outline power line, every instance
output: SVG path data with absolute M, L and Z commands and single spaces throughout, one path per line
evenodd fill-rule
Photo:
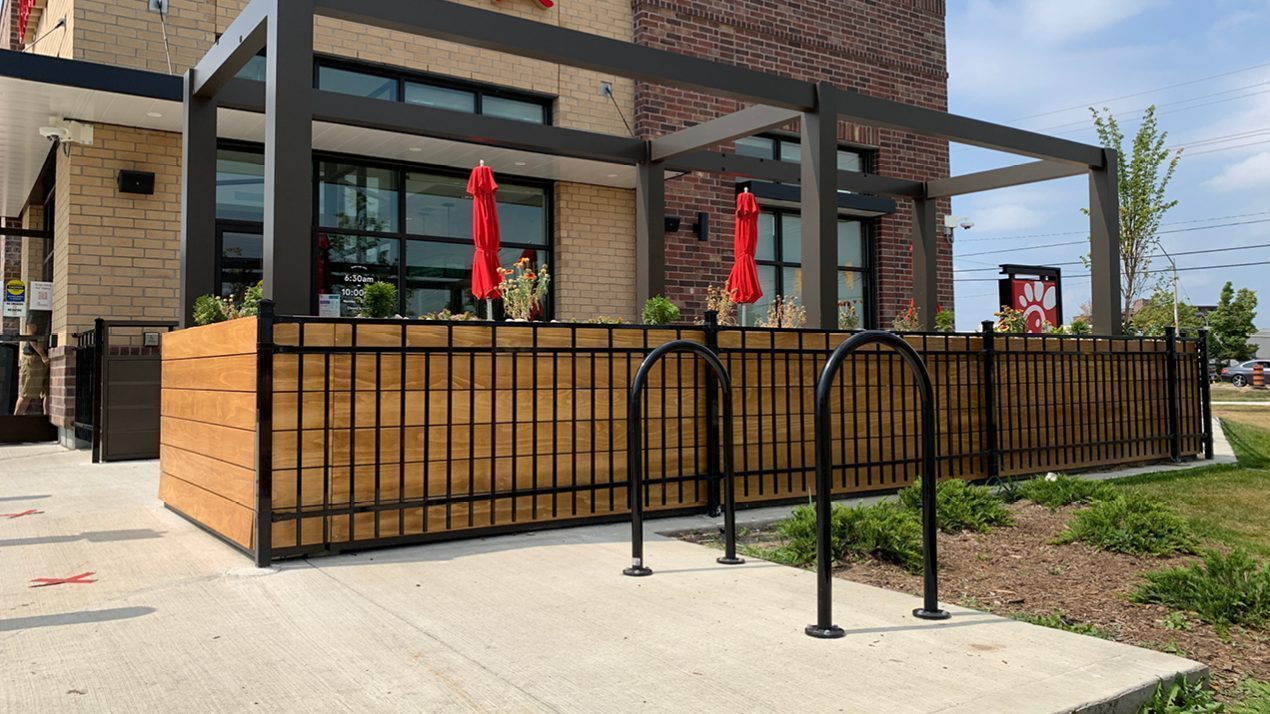
M 1088 234 L 1088 230 L 1062 232 L 1042 234 L 1028 234 L 1005 236 L 997 236 L 972 239 L 960 239 L 958 243 L 1032 238 L 1053 237 Z M 1254 213 L 1238 214 L 1227 216 L 1162 223 L 1161 225 L 1180 225 L 1226 219 L 1270 215 L 1270 211 L 1263 211 Z M 1229 223 L 1166 231 L 1159 231 L 1158 234 L 1166 234 L 1261 223 L 1270 222 L 1270 218 L 1263 220 Z M 1015 249 L 1025 249 L 1025 247 Z M 975 254 L 965 254 L 969 256 Z
M 1191 152 L 1186 155 L 1190 156 L 1197 156 L 1254 146 L 1262 145 L 1270 143 L 1270 140 L 1267 140 L 1243 144 L 1211 149 L 1198 152 Z
M 1045 245 L 1023 246 L 1007 249 L 969 253 L 960 256 L 954 255 L 954 259 L 961 257 L 971 257 L 975 256 L 1017 252 L 1021 250 L 1056 247 L 1072 245 L 1082 245 L 1087 243 L 1086 239 L 1077 241 L 1072 241 L 1049 244 Z
M 1117 119 L 1133 119 L 1143 117 L 1153 105 L 1158 111 L 1161 107 L 1178 107 L 1155 112 L 1158 116 L 1217 104 L 1268 93 L 1270 89 L 1264 89 L 1192 105 L 1180 107 L 1177 105 L 1184 105 L 1204 99 L 1208 99 L 1243 90 L 1270 85 L 1269 81 L 1234 89 L 1170 102 L 1156 104 L 1115 114 Z M 1091 127 L 1089 118 L 1055 125 L 1036 130 L 1040 132 L 1048 132 L 1063 129 L 1060 133 L 1071 133 Z
M 1266 67 L 1270 67 L 1270 63 L 1263 63 L 1213 75 L 1132 93 L 1113 98 L 1081 103 L 1073 106 L 1006 120 L 1007 122 L 1019 121 L 1087 108 L 1092 105 L 1105 104 L 1167 90 L 1200 83 L 1215 79 Z
M 1220 265 L 1200 266 L 1180 267 L 1175 270 L 1178 272 L 1184 272 L 1202 270 L 1238 268 L 1266 265 L 1270 265 L 1270 260 L 1262 261 Z M 976 282 L 997 281 L 999 278 L 955 278 L 953 282 Z M 1143 271 L 1139 274 L 1145 275 L 1174 272 L 1172 268 L 1164 269 Z M 1088 278 L 1093 274 L 1086 273 L 1063 276 L 1065 279 Z
M 1240 250 L 1246 250 L 1270 247 L 1270 242 L 1261 244 L 1247 245 L 1190 251 L 1174 252 L 1170 255 L 1177 256 L 1230 252 Z M 966 272 L 981 272 L 999 269 L 996 267 L 989 267 L 985 268 L 976 268 L 954 269 L 953 273 Z M 1083 261 L 1066 261 L 1062 262 L 1048 263 L 1052 266 L 1059 267 L 1073 265 L 1084 265 Z M 1150 258 L 1163 257 L 1164 253 L 1157 253 L 1146 256 Z

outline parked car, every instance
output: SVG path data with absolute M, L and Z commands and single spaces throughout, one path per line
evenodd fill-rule
M 1252 383 L 1253 367 L 1258 364 L 1262 365 L 1267 383 L 1270 384 L 1270 360 L 1250 360 L 1240 364 L 1222 368 L 1221 373 L 1222 380 L 1231 382 L 1235 387 L 1245 387 Z

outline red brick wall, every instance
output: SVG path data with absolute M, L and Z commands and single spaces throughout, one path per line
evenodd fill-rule
M 843 88 L 940 110 L 947 109 L 947 72 L 943 0 L 633 0 L 636 43 L 811 81 L 827 81 Z M 701 243 L 687 230 L 667 234 L 667 293 L 692 317 L 704 309 L 704 288 L 724 282 L 731 264 L 731 212 L 734 199 L 734 178 L 694 173 L 666 183 L 666 211 L 689 219 L 701 210 L 714 215 L 709 242 Z M 873 258 L 877 320 L 882 327 L 912 298 L 912 271 L 909 232 L 911 203 L 900 200 L 898 213 L 876 220 Z M 840 140 L 877 147 L 876 171 L 880 174 L 917 180 L 948 176 L 948 148 L 945 142 L 893 131 L 843 124 L 839 128 Z M 737 110 L 737 102 L 640 82 L 636 89 L 637 130 L 644 136 L 656 136 Z M 940 304 L 952 304 L 951 245 L 940 242 Z M 950 207 L 941 201 L 940 220 Z

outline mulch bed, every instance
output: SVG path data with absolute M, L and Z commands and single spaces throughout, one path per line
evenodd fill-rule
M 1232 628 L 1224 638 L 1194 617 L 1188 618 L 1189 629 L 1171 629 L 1161 623 L 1170 610 L 1164 606 L 1134 604 L 1128 598 L 1143 572 L 1186 563 L 1189 558 L 1150 558 L 1098 551 L 1084 544 L 1056 545 L 1050 544 L 1064 528 L 1074 508 L 1055 511 L 1026 502 L 1011 505 L 1016 524 L 985 534 L 940 535 L 940 600 L 1007 616 L 1018 613 L 1045 615 L 1057 610 L 1070 621 L 1093 624 L 1117 641 L 1171 652 L 1209 665 L 1215 690 L 1231 689 L 1245 675 L 1264 681 L 1270 679 L 1270 633 Z M 834 571 L 837 577 L 898 591 L 921 594 L 922 578 L 890 564 L 870 560 L 843 564 Z M 755 545 L 780 545 L 779 536 L 769 529 L 747 533 L 745 542 Z M 714 539 L 698 535 L 693 541 Z

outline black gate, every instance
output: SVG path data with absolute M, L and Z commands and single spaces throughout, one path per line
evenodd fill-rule
M 159 332 L 176 329 L 179 323 L 162 321 L 108 321 L 98 318 L 91 333 L 79 333 L 80 344 L 88 353 L 76 355 L 76 431 L 91 435 L 94 462 L 149 459 L 157 458 L 159 450 L 161 360 Z

